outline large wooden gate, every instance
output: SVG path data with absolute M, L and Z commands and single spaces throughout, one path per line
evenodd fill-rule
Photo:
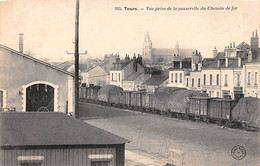
M 54 112 L 54 88 L 51 86 L 44 84 L 35 84 L 26 88 L 26 112 L 39 112 L 43 111 L 50 112 Z

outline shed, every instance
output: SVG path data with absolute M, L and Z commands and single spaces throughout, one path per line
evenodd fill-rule
M 30 112 L 32 113 L 24 112 L 5 112 L 0 114 L 0 165 L 7 166 L 68 166 L 84 166 L 101 165 L 99 164 L 114 166 L 124 166 L 124 157 L 125 143 L 130 142 L 125 139 L 88 124 L 62 113 Z

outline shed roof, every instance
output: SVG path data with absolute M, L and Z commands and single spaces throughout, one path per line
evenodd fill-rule
M 26 58 L 33 61 L 43 65 L 51 68 L 52 69 L 56 70 L 63 73 L 74 77 L 74 74 L 64 70 L 58 67 L 52 65 L 48 63 L 33 57 L 19 52 L 15 50 L 0 44 L 0 48 L 2 48 L 15 54 L 16 55 L 20 56 L 24 58 Z
M 69 116 L 62 113 L 49 113 L 37 112 L 33 113 L 23 112 L 8 112 L 4 113 L 0 113 L 0 146 L 31 146 L 54 145 L 93 145 L 116 144 L 123 144 L 129 142 L 129 141 L 125 139 L 81 121 Z

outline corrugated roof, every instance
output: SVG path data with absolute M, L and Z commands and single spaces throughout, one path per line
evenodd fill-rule
M 0 113 L 0 125 L 1 123 L 0 132 L 0 146 L 30 146 L 53 145 L 93 145 L 116 144 L 124 144 L 130 141 L 103 130 L 69 116 L 62 113 L 42 113 L 14 112 L 8 112 L 6 113 Z
M 74 77 L 74 74 L 66 71 L 58 67 L 52 65 L 48 63 L 41 60 L 37 59 L 33 57 L 19 52 L 15 50 L 0 44 L 0 47 L 13 53 L 15 53 L 15 55 L 21 56 L 28 59 L 43 65 L 51 68 L 55 70 L 59 71 L 63 73 Z
M 142 73 L 131 73 L 130 75 L 126 77 L 123 81 L 133 81 L 139 77 Z
M 157 76 L 153 76 L 143 83 L 142 85 L 153 85 L 158 86 L 168 79 L 168 76 L 160 75 L 155 75 Z

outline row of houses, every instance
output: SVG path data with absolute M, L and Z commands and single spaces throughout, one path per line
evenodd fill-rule
M 212 97 L 229 97 L 235 99 L 241 96 L 250 97 L 248 96 L 260 98 L 260 88 L 258 84 L 260 80 L 258 74 L 260 72 L 259 45 L 259 41 L 257 31 L 254 37 L 254 33 L 251 38 L 251 46 L 244 42 L 240 43 L 237 47 L 234 42 L 224 49 L 224 52 L 217 52 L 216 47 L 213 51 L 213 58 L 207 58 L 196 60 L 197 52 L 189 61 L 191 62 L 186 66 L 174 66 L 170 69 L 169 76 L 169 84 L 166 86 L 175 87 L 180 87 L 189 89 L 194 90 L 199 90 L 206 93 Z
M 132 61 L 127 54 L 124 60 L 120 60 L 119 57 L 114 64 L 114 67 L 110 70 L 109 79 L 109 84 L 121 87 L 127 91 L 134 91 L 143 90 L 147 92 L 154 92 L 156 88 L 163 86 L 185 88 L 191 90 L 197 90 L 206 93 L 211 97 L 229 98 L 236 99 L 243 96 L 248 97 L 250 96 L 259 98 L 260 96 L 259 78 L 258 74 L 260 69 L 259 46 L 259 38 L 256 29 L 255 36 L 253 31 L 250 45 L 245 42 L 243 42 L 236 46 L 234 42 L 225 48 L 223 52 L 218 52 L 215 47 L 213 51 L 213 58 L 204 58 L 203 60 L 201 53 L 196 50 L 189 56 L 177 54 L 173 57 L 172 66 L 170 69 L 162 71 L 158 70 L 156 74 L 150 71 L 157 69 L 149 67 L 144 67 L 142 58 L 139 54 L 137 58 L 134 54 Z

